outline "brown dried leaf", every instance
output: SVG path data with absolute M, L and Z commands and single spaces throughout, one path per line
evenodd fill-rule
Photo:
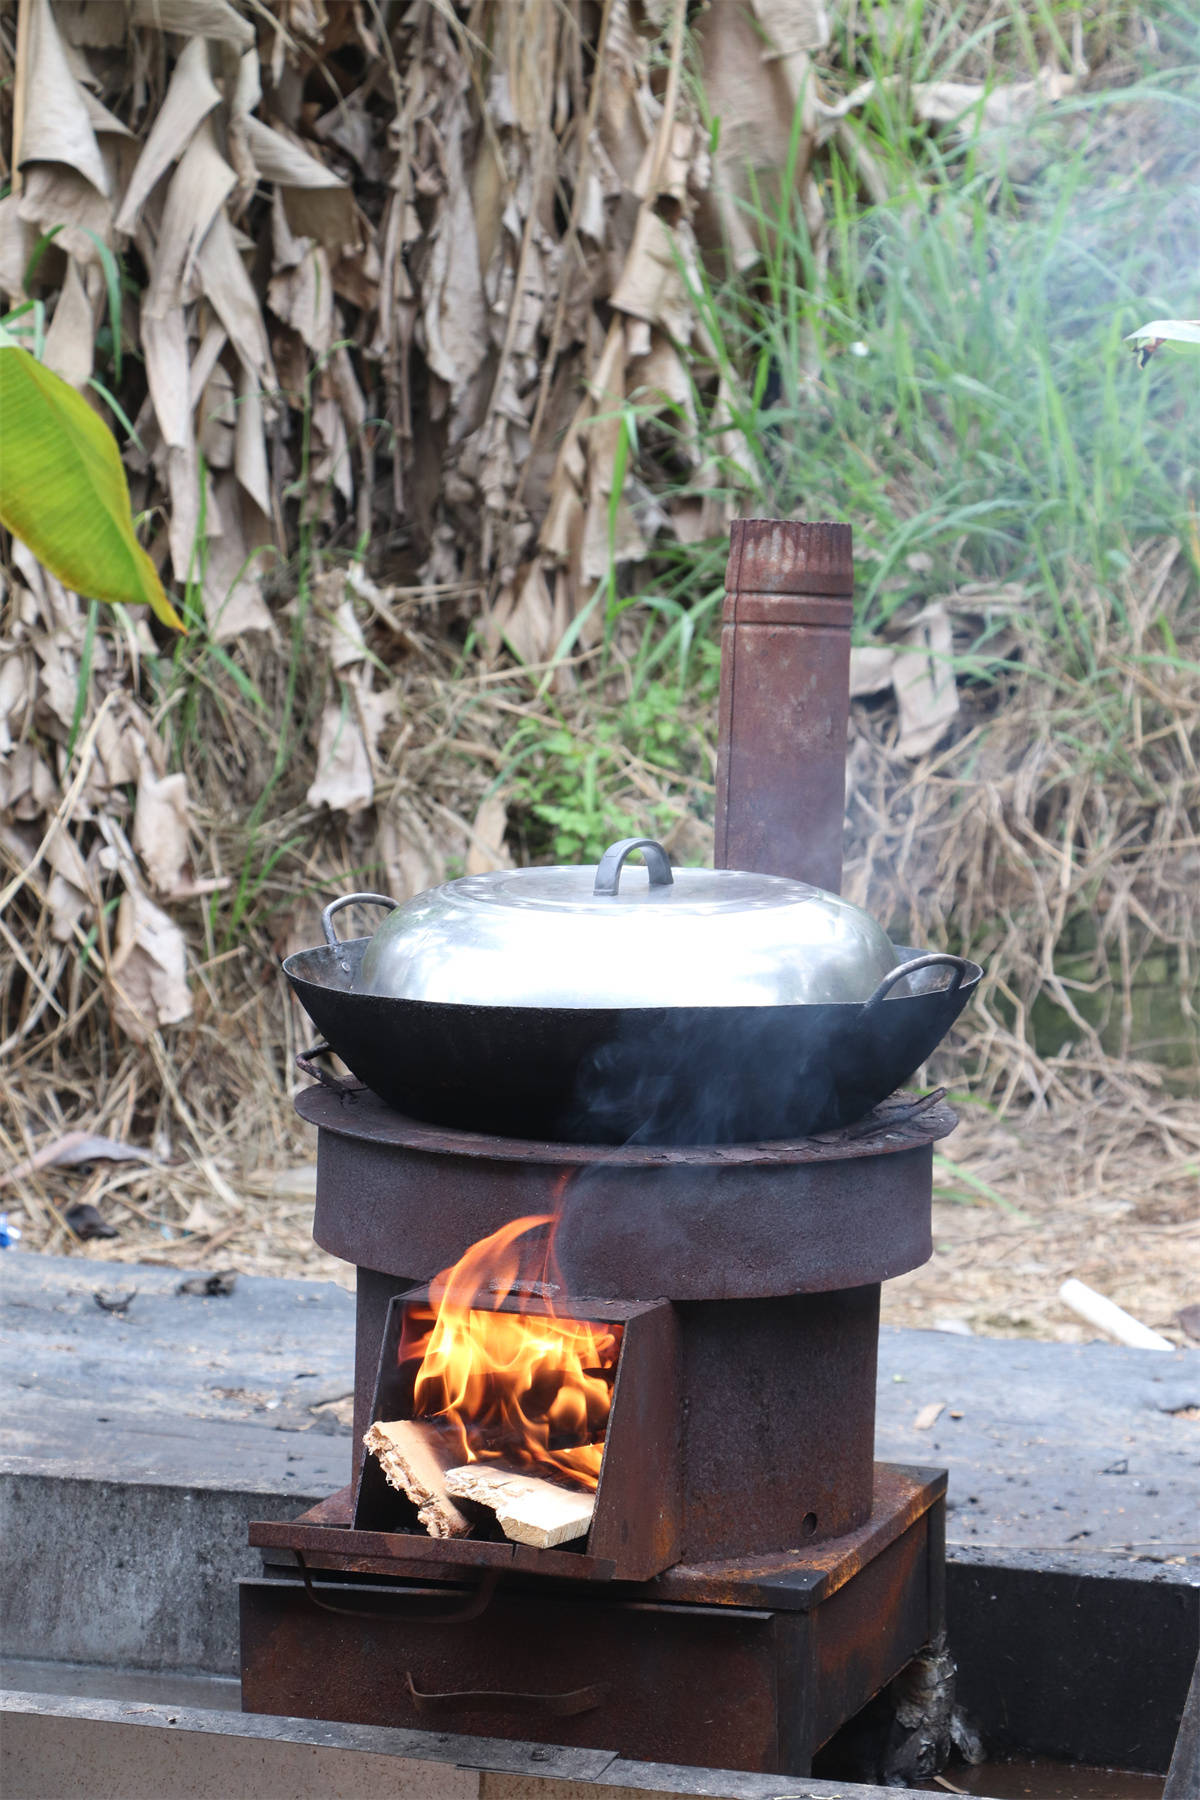
M 439 216 L 429 236 L 429 260 L 422 286 L 422 316 L 425 333 L 425 356 L 431 370 L 449 385 L 452 406 L 456 404 L 487 354 L 489 340 L 487 303 L 480 271 L 478 239 L 463 157 L 462 137 L 468 123 L 464 108 L 457 119 L 450 123 L 446 146 L 447 186 Z
M 485 798 L 477 810 L 470 831 L 470 844 L 465 865 L 465 874 L 470 875 L 513 866 L 505 841 L 508 818 L 506 798 L 498 792 Z
M 244 367 L 239 368 L 234 467 L 238 482 L 264 516 L 270 517 L 272 506 L 270 476 L 265 431 L 264 406 L 261 392 Z
M 23 296 L 24 275 L 35 238 L 32 228 L 20 215 L 20 197 L 13 192 L 0 199 L 0 294 L 13 301 Z
M 83 263 L 98 260 L 96 239 L 112 247 L 112 206 L 87 177 L 70 167 L 60 164 L 39 163 L 25 168 L 19 207 L 20 217 L 42 232 L 57 228 L 56 247 Z
M 262 389 L 274 390 L 276 385 L 271 355 L 262 313 L 235 240 L 234 229 L 224 212 L 219 211 L 197 255 L 197 269 L 203 288 L 249 375 Z
M 312 409 L 312 430 L 314 449 L 310 470 L 310 489 L 313 495 L 324 502 L 324 514 L 332 516 L 332 489 L 336 489 L 347 502 L 353 498 L 353 476 L 344 417 L 332 390 L 327 372 L 321 378 Z
M 126 1161 L 153 1163 L 159 1160 L 153 1152 L 108 1136 L 96 1134 L 81 1129 L 67 1132 L 36 1150 L 32 1155 L 0 1174 L 0 1186 L 10 1185 L 45 1167 L 72 1167 L 99 1161 L 115 1162 Z
M 335 598 L 333 610 L 326 627 L 329 659 L 333 669 L 339 673 L 364 661 L 367 655 L 365 641 L 350 598 Z M 322 578 L 336 594 L 344 588 L 344 581 L 339 572 Z
M 77 261 L 68 257 L 66 274 L 45 339 L 42 359 L 48 367 L 77 389 L 85 388 L 93 370 L 96 314 Z
M 33 699 L 34 663 L 30 652 L 9 645 L 0 659 L 0 756 L 6 755 L 13 747 L 15 736 L 19 736 Z
M 167 168 L 183 154 L 202 121 L 220 104 L 221 97 L 210 73 L 208 48 L 202 37 L 194 37 L 184 46 L 127 187 L 116 220 L 117 230 L 133 233 L 145 201 Z
M 132 19 L 135 24 L 152 27 L 161 32 L 178 32 L 187 37 L 204 37 L 232 43 L 244 49 L 254 45 L 255 39 L 254 27 L 229 4 L 229 0 L 132 0 Z
M 65 944 L 74 940 L 79 926 L 93 911 L 92 902 L 88 894 L 56 872 L 51 877 L 47 887 L 47 904 L 51 917 L 51 937 L 56 943 Z
M 293 140 L 254 117 L 249 115 L 246 121 L 248 146 L 261 179 L 278 183 L 283 186 L 307 189 L 335 189 L 348 195 L 346 184 L 332 171 Z
M 233 472 L 219 475 L 211 484 L 206 512 L 208 537 L 203 600 L 210 633 L 220 643 L 254 632 L 274 633 L 274 622 L 262 597 L 263 549 L 270 546 L 270 529 L 251 501 L 245 498 Z
M 158 896 L 169 897 L 181 885 L 189 860 L 189 814 L 186 776 L 180 773 L 158 778 L 147 758 L 143 763 L 138 785 L 132 833 L 132 843 Z
M 86 83 L 95 79 L 81 54 L 64 45 L 67 51 L 92 127 L 98 138 L 102 136 L 113 136 L 132 141 L 134 136 L 131 130 L 102 104 Z
M 917 759 L 938 742 L 959 710 L 952 656 L 952 635 L 950 619 L 943 605 L 935 603 L 925 608 L 906 632 L 903 641 L 910 653 L 897 655 L 894 680 L 899 712 L 899 737 L 897 747 L 901 755 Z
M 869 645 L 852 648 L 850 655 L 849 691 L 852 698 L 866 696 L 885 691 L 893 685 L 898 654 L 892 646 Z
M 974 130 L 977 121 L 992 128 L 1007 128 L 1025 122 L 1042 104 L 1055 102 L 1073 92 L 1077 84 L 1074 76 L 1046 66 L 1034 80 L 999 84 L 986 88 L 981 83 L 945 81 L 912 84 L 911 92 L 914 115 L 923 122 L 937 124 L 956 124 L 968 131 Z
M 96 736 L 96 751 L 108 788 L 117 789 L 137 782 L 147 753 L 161 755 L 151 723 L 142 713 L 131 696 L 121 694 L 99 720 Z
M 681 224 L 672 229 L 659 214 L 648 208 L 641 209 L 632 244 L 611 300 L 612 307 L 652 324 L 661 326 L 677 344 L 689 343 L 694 323 L 694 309 L 685 280 L 684 269 L 695 267 L 694 244 L 689 227 Z
M 169 498 L 167 528 L 172 565 L 177 583 L 183 585 L 197 573 L 199 564 L 200 486 L 200 466 L 195 439 L 190 435 L 185 445 L 166 448 L 166 475 Z
M 328 250 L 339 251 L 347 247 L 357 248 L 361 243 L 360 215 L 349 188 L 341 178 L 288 137 L 250 116 L 245 119 L 246 144 L 260 178 L 276 182 L 293 232 L 317 240 Z
M 200 451 L 210 469 L 227 469 L 233 466 L 235 433 L 237 419 L 236 396 L 233 379 L 222 362 L 216 361 L 205 387 L 198 408 L 198 440 Z
M 353 814 L 370 805 L 374 797 L 374 782 L 369 751 L 365 741 L 348 683 L 341 682 L 337 696 L 327 702 L 321 723 L 316 761 L 317 773 L 306 794 L 307 804 L 313 807 L 327 806 L 332 810 Z
M 764 56 L 784 57 L 823 48 L 828 42 L 830 34 L 829 21 L 822 0 L 753 0 L 754 15 L 765 40 Z
M 6 758 L 0 773 L 0 798 L 4 811 L 12 818 L 22 822 L 39 820 L 52 811 L 60 797 L 59 784 L 31 742 L 23 742 L 16 745 Z
M 190 378 L 187 328 L 183 307 L 176 305 L 157 317 L 143 310 L 141 317 L 141 337 L 148 384 L 163 442 L 169 449 L 184 449 L 193 443 L 192 404 L 189 389 Z M 176 566 L 176 574 L 182 581 L 187 573 Z
M 68 165 L 84 178 L 98 194 L 106 197 L 112 192 L 110 175 L 96 138 L 85 93 L 74 76 L 48 0 L 29 0 L 26 75 L 26 100 L 20 146 L 14 159 L 19 167 L 38 162 Z
M 714 161 L 710 194 L 704 197 L 697 217 L 702 240 L 713 245 L 728 241 L 738 267 L 749 267 L 763 252 L 754 220 L 764 207 L 769 214 L 782 172 L 788 165 L 797 98 L 803 106 L 802 133 L 795 164 L 797 182 L 805 180 L 815 134 L 815 103 L 803 78 L 809 69 L 805 51 L 795 46 L 782 58 L 762 36 L 762 28 L 747 6 L 710 7 L 698 23 L 705 91 L 712 112 L 721 118 L 721 131 Z M 783 32 L 788 45 L 786 7 L 769 8 L 772 30 Z M 811 230 L 820 230 L 820 205 L 813 214 L 805 204 Z
M 235 173 L 219 151 L 211 119 L 201 120 L 169 184 L 143 311 L 149 316 L 162 316 L 181 301 L 200 252 L 215 222 L 225 218 L 221 208 L 236 184 Z
M 112 957 L 109 970 L 113 986 L 113 1020 L 135 1043 L 145 1043 L 154 1031 L 164 1025 L 178 1023 L 191 1016 L 192 1006 L 186 971 L 187 957 L 184 935 L 164 911 L 155 904 L 125 870 L 126 889 L 118 909 Z
M 127 36 L 128 15 L 121 5 L 96 5 L 94 0 L 57 0 L 55 15 L 64 43 L 83 47 L 112 48 L 124 44 Z
M 268 302 L 276 316 L 298 333 L 317 356 L 328 352 L 333 338 L 333 285 L 328 254 L 324 247 L 307 237 L 297 237 L 292 231 L 281 195 L 276 195 L 272 215 L 273 258 L 275 269 L 268 286 Z

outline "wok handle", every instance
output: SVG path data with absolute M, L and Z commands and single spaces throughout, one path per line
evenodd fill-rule
M 594 896 L 618 896 L 621 870 L 627 857 L 635 850 L 642 850 L 651 888 L 673 885 L 673 877 L 668 854 L 661 844 L 649 838 L 631 837 L 614 843 L 604 853 L 596 869 L 593 891 Z
M 299 1071 L 338 1094 L 347 1094 L 365 1091 L 365 1084 L 352 1077 L 340 1077 L 328 1070 L 321 1067 L 317 1059 L 331 1052 L 331 1046 L 324 1040 L 295 1055 L 295 1065 Z
M 893 986 L 903 978 L 925 967 L 947 965 L 955 971 L 955 977 L 947 991 L 953 993 L 957 991 L 971 966 L 968 960 L 948 952 L 931 952 L 911 959 L 896 967 L 887 974 L 864 1004 L 864 1014 L 881 1003 Z
M 343 896 L 325 907 L 321 915 L 321 923 L 326 942 L 331 949 L 337 950 L 341 948 L 341 943 L 333 927 L 333 917 L 340 910 L 353 904 L 376 904 L 392 910 L 396 909 L 398 903 L 389 897 L 374 893 L 360 892 Z

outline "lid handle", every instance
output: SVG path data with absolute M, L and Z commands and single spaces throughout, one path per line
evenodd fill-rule
M 392 910 L 396 909 L 397 903 L 389 897 L 369 892 L 358 892 L 342 896 L 325 907 L 321 915 L 322 928 L 329 948 L 339 950 L 342 946 L 332 922 L 335 915 L 344 908 L 356 904 L 368 904 L 379 905 Z
M 649 838 L 631 837 L 617 842 L 606 850 L 597 867 L 593 890 L 595 896 L 618 896 L 621 870 L 627 857 L 635 850 L 642 850 L 651 888 L 674 885 L 668 853 L 661 844 Z

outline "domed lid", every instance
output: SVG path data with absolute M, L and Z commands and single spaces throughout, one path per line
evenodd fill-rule
M 461 878 L 415 896 L 389 914 L 366 947 L 355 986 L 357 992 L 433 1002 L 537 1008 L 727 1007 L 865 1001 L 897 962 L 896 950 L 871 916 L 837 896 L 800 882 L 764 874 L 672 867 L 663 847 L 650 839 L 627 839 L 609 848 L 599 865 L 495 871 Z M 633 850 L 643 851 L 646 867 L 623 867 Z

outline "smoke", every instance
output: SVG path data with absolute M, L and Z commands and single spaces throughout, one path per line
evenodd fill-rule
M 596 1143 L 679 1146 L 803 1137 L 836 1124 L 844 1101 L 851 1103 L 864 1084 L 853 1072 L 858 1008 L 679 1008 L 625 1013 L 614 1036 L 589 1052 L 581 1064 L 567 1125 L 572 1138 Z

